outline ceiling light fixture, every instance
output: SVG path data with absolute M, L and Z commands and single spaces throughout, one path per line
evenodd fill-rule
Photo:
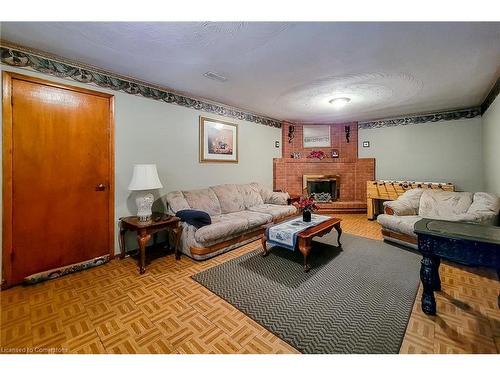
M 203 75 L 208 78 L 214 80 L 221 82 L 223 82 L 227 81 L 227 78 L 217 73 L 210 71 L 207 72 L 203 74 Z
M 339 109 L 343 107 L 351 101 L 351 99 L 347 97 L 338 97 L 340 98 L 336 98 L 329 100 L 329 103 L 333 105 L 335 107 L 333 108 Z

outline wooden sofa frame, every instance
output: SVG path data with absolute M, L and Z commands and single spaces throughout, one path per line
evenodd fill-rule
M 262 226 L 257 229 L 251 232 L 246 233 L 225 241 L 206 247 L 197 247 L 191 246 L 190 249 L 192 254 L 197 255 L 204 255 L 212 253 L 220 249 L 234 245 L 248 240 L 255 237 L 263 235 L 265 230 L 265 226 Z M 294 214 L 292 215 L 288 215 L 279 219 L 272 221 L 276 224 L 282 222 L 291 218 L 298 215 Z

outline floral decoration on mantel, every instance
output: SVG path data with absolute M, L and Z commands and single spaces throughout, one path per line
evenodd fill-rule
M 261 116 L 219 104 L 188 97 L 177 93 L 171 92 L 163 88 L 152 86 L 146 83 L 123 77 L 118 77 L 108 72 L 81 64 L 60 59 L 53 56 L 46 56 L 43 52 L 33 51 L 23 47 L 12 47 L 0 46 L 1 62 L 7 65 L 24 68 L 30 68 L 39 72 L 61 78 L 68 78 L 83 83 L 94 84 L 100 87 L 135 95 L 139 95 L 151 99 L 158 100 L 223 116 L 247 121 L 277 128 L 281 128 L 282 122 L 278 120 Z
M 321 160 L 327 157 L 327 156 L 323 151 L 319 150 L 318 151 L 312 150 L 308 156 L 306 157 L 309 158 L 316 158 Z

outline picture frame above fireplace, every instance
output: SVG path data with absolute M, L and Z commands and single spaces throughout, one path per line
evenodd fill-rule
M 303 148 L 314 148 L 331 147 L 330 126 L 318 125 L 303 125 Z

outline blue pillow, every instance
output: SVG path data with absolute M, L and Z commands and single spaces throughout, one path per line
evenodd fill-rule
M 186 209 L 184 210 L 180 210 L 176 212 L 176 216 L 180 218 L 183 221 L 198 228 L 211 224 L 211 218 L 207 212 L 196 210 Z

